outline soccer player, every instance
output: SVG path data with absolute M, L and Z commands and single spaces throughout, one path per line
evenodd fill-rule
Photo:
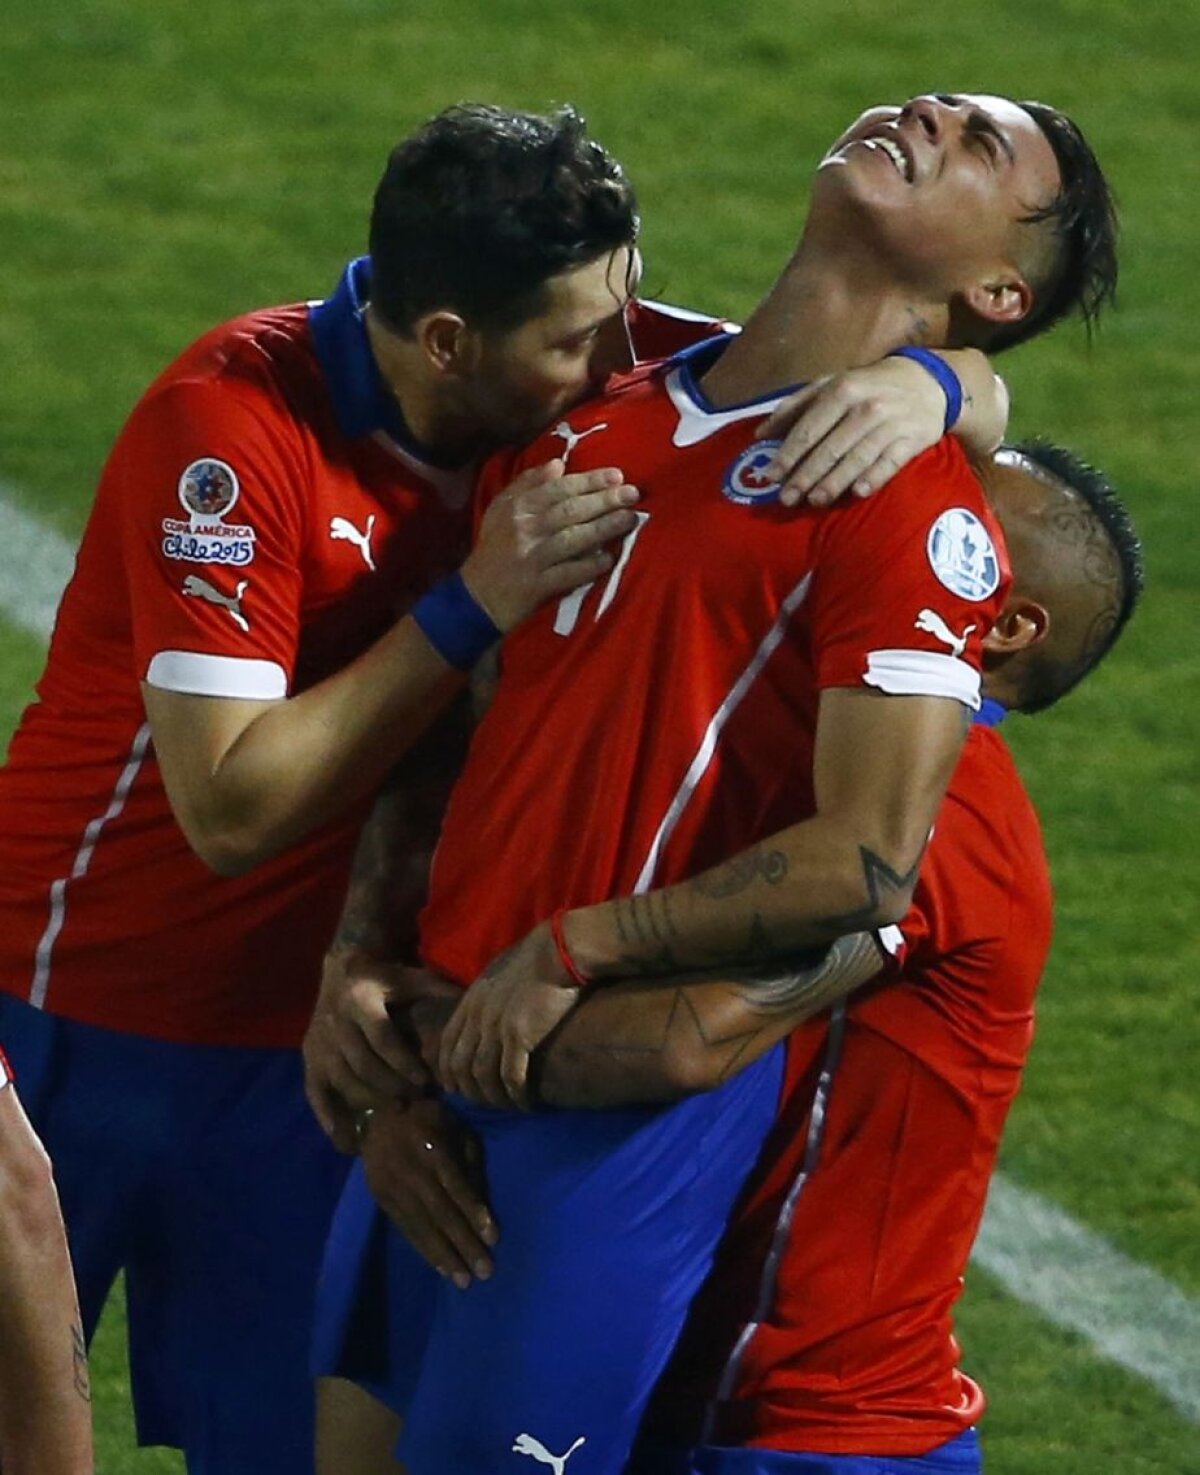
M 314 1271 L 345 1166 L 310 1120 L 297 1047 L 346 882 L 352 848 L 371 790 L 458 689 L 473 658 L 535 605 L 613 567 L 602 546 L 633 528 L 632 492 L 611 468 L 562 474 L 562 442 L 499 497 L 464 563 L 475 461 L 498 444 L 552 424 L 628 353 L 623 317 L 636 273 L 634 194 L 620 170 L 568 109 L 553 119 L 470 105 L 441 115 L 394 151 L 375 197 L 369 257 L 352 263 L 328 301 L 259 311 L 211 331 L 168 368 L 135 409 L 107 463 L 35 703 L 22 719 L 0 787 L 0 1015 L 32 1112 L 55 1162 L 89 1336 L 117 1271 L 125 1270 L 139 1439 L 184 1447 L 192 1472 L 298 1472 L 311 1463 L 311 1392 L 305 1364 Z
M 70 1260 L 50 1163 L 17 1098 L 8 1061 L 0 1050 L 0 1468 L 8 1475 L 89 1475 L 93 1468 L 91 1411 L 87 1362 Z
M 492 1101 L 515 1098 L 523 1082 L 510 1060 L 569 1014 L 586 972 L 622 972 L 604 953 L 609 924 L 623 929 L 632 964 L 676 971 L 684 943 L 707 965 L 725 952 L 793 951 L 904 916 L 930 825 L 964 739 L 963 711 L 977 707 L 982 640 L 1002 606 L 1007 578 L 998 530 L 958 447 L 944 440 L 894 480 L 887 497 L 819 513 L 783 507 L 753 430 L 781 388 L 896 347 L 919 315 L 932 341 L 1014 342 L 1109 287 L 1111 206 L 1089 151 L 1062 115 L 996 98 L 948 95 L 865 114 L 821 164 L 801 245 L 744 332 L 637 375 L 569 417 L 575 466 L 616 450 L 640 479 L 639 515 L 608 578 L 532 618 L 506 644 L 502 677 L 452 801 L 437 854 L 423 940 L 428 962 L 464 984 L 497 958 L 455 1011 L 439 1056 L 443 1077 Z M 453 1104 L 480 1135 L 506 1245 L 492 1279 L 459 1297 L 410 1264 L 393 1285 L 393 1309 L 413 1332 L 409 1357 L 389 1373 L 406 1414 L 400 1454 L 410 1472 L 493 1470 L 568 1447 L 584 1474 L 622 1468 L 650 1384 L 663 1365 L 741 1182 L 773 1119 L 784 1063 L 777 1048 L 720 1087 L 665 1111 L 522 1116 Z M 353 1334 L 354 1254 L 340 1256 L 335 1232 L 317 1366 Z M 745 864 L 712 862 L 757 840 Z M 516 1039 L 491 1025 L 513 1009 Z M 502 485 L 510 466 L 499 462 L 484 484 Z M 447 1404 L 464 1386 L 472 1390 L 468 1409 Z
M 1031 1039 L 1034 996 L 1051 936 L 1051 895 L 1038 821 L 997 728 L 1008 711 L 1042 712 L 1073 688 L 1108 653 L 1133 610 L 1142 582 L 1140 553 L 1126 513 L 1101 476 L 1059 448 L 1034 444 L 1003 450 L 981 473 L 1013 558 L 1014 584 L 1003 612 L 985 640 L 984 700 L 941 808 L 913 900 L 877 989 L 803 1030 L 795 1027 L 839 996 L 853 976 L 828 964 L 763 988 L 715 979 L 668 985 L 646 981 L 592 990 L 539 1053 L 539 1097 L 547 1106 L 604 1107 L 668 1100 L 714 1088 L 790 1031 L 787 1083 L 781 1114 L 655 1399 L 637 1467 L 648 1475 L 881 1475 L 884 1470 L 978 1469 L 975 1426 L 984 1407 L 981 1389 L 959 1370 L 951 1320 L 1001 1133 Z M 422 1254 L 467 1273 L 490 1249 L 473 1229 L 485 1207 L 465 1173 L 431 1173 L 421 1109 L 379 1111 L 363 1145 L 367 1181 Z M 436 1045 L 436 1005 L 416 1010 L 427 1045 Z M 388 1414 L 374 1410 L 376 1429 L 389 1428 Z M 874 969 L 883 955 L 864 943 Z

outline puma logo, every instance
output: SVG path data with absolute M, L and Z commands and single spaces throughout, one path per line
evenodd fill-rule
M 242 610 L 241 602 L 248 585 L 248 580 L 238 581 L 234 595 L 226 595 L 205 579 L 197 575 L 188 575 L 183 582 L 182 592 L 186 595 L 200 598 L 226 609 L 237 624 L 248 634 L 250 627 L 249 623 Z
M 376 568 L 370 546 L 373 529 L 376 519 L 372 513 L 367 520 L 365 532 L 360 532 L 356 526 L 344 517 L 336 516 L 331 519 L 329 534 L 331 539 L 349 541 L 358 548 L 367 567 L 373 572 Z
M 965 628 L 961 637 L 955 635 L 937 613 L 930 608 L 921 609 L 913 627 L 932 635 L 949 646 L 955 656 L 960 657 L 965 651 L 969 636 L 977 628 L 973 623 Z
M 542 1463 L 550 1465 L 555 1475 L 564 1475 L 567 1462 L 580 1446 L 587 1442 L 584 1436 L 579 1437 L 562 1456 L 556 1456 L 549 1452 L 542 1443 L 529 1434 L 523 1433 L 517 1436 L 511 1451 L 529 1456 Z
M 561 457 L 565 463 L 579 442 L 588 436 L 608 428 L 607 423 L 600 423 L 581 432 L 575 432 L 567 420 L 557 422 L 550 434 L 561 437 L 566 443 Z

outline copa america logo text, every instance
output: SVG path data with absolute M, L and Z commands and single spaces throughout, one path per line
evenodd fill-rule
M 778 440 L 764 440 L 752 443 L 734 461 L 725 474 L 722 490 L 726 498 L 740 505 L 761 505 L 779 500 L 780 484 L 768 476 L 767 471 L 774 452 L 783 443 Z
M 180 477 L 177 488 L 179 501 L 188 514 L 187 521 L 167 517 L 162 523 L 163 534 L 162 552 L 169 559 L 204 564 L 209 563 L 242 566 L 254 560 L 256 535 L 250 526 L 224 523 L 223 517 L 237 502 L 240 492 L 238 477 L 229 464 L 215 457 L 202 457 L 190 463 Z

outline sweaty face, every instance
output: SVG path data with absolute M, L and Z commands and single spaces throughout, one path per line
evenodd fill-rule
M 601 386 L 608 375 L 630 364 L 629 346 L 623 314 L 640 274 L 640 258 L 632 247 L 622 247 L 600 258 L 550 278 L 548 285 L 546 309 L 505 333 L 482 335 L 479 360 L 469 391 L 472 409 L 486 429 L 501 440 L 518 441 L 530 437 Z
M 1051 145 L 1031 115 L 1010 100 L 992 95 L 934 94 L 915 98 L 900 107 L 877 107 L 863 114 L 829 151 L 819 169 L 813 208 L 854 207 L 862 227 L 876 232 L 895 268 L 939 291 L 952 292 L 1007 267 L 1018 268 L 1027 249 L 1021 220 L 1054 198 L 1060 187 L 1059 170 Z

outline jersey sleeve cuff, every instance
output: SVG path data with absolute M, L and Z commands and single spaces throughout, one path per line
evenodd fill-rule
M 867 657 L 867 670 L 863 678 L 864 683 L 892 695 L 910 695 L 946 697 L 960 702 L 975 712 L 980 708 L 980 674 L 975 668 L 953 655 L 931 652 L 900 649 L 884 649 L 870 652 Z
M 242 658 L 176 650 L 165 650 L 157 652 L 150 662 L 144 679 L 146 683 L 159 689 L 185 694 L 253 700 L 277 700 L 286 697 L 288 684 L 286 671 L 278 663 L 260 659 Z

